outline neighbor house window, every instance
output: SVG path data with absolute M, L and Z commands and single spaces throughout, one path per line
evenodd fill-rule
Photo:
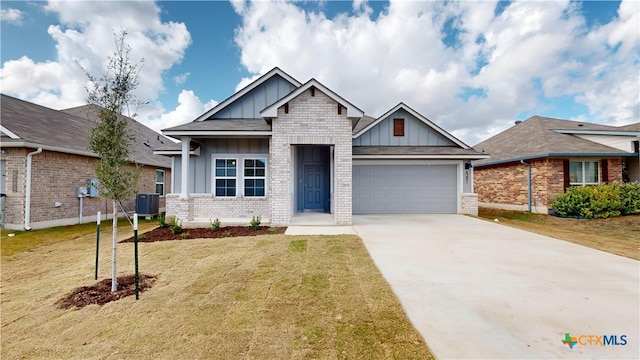
M 215 159 L 215 196 L 220 197 L 236 197 L 237 164 L 237 159 Z
M 265 196 L 266 165 L 266 159 L 262 158 L 251 159 L 246 157 L 244 160 L 244 197 L 260 197 Z
M 598 161 L 569 161 L 569 175 L 570 185 L 574 186 L 589 185 L 598 185 Z
M 404 136 L 404 119 L 400 118 L 395 118 L 397 119 L 393 119 L 393 132 L 394 136 L 398 136 L 400 137 Z
M 165 179 L 165 171 L 163 170 L 156 170 L 156 173 L 155 192 L 160 195 L 165 195 L 164 191 Z

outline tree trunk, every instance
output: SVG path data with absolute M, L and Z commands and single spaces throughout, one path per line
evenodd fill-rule
M 111 292 L 115 292 L 117 289 L 117 228 L 118 216 L 117 205 L 116 201 L 112 201 L 113 211 L 113 219 L 112 242 L 112 281 Z

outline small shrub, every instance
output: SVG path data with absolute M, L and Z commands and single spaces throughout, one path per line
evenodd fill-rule
M 185 233 L 181 233 L 181 235 L 180 235 L 182 239 L 187 239 L 191 238 L 191 236 L 189 232 L 183 232 Z
M 214 220 L 210 222 L 210 229 L 215 231 L 216 230 L 220 228 L 220 222 L 219 218 L 215 218 Z
M 259 230 L 260 228 L 261 221 L 261 217 L 259 216 L 253 216 L 250 225 L 251 223 L 251 227 L 255 230 Z
M 278 231 L 278 229 L 277 228 L 272 226 L 273 227 L 271 227 L 267 230 L 271 233 L 274 233 Z
M 231 237 L 231 235 L 230 231 L 224 231 L 222 234 L 222 236 L 226 238 L 227 237 Z
M 168 224 L 166 222 L 166 213 L 162 212 L 164 213 L 161 213 L 157 220 L 159 225 L 159 227 L 163 228 L 168 226 Z
M 181 232 L 182 228 L 182 220 L 177 219 L 177 217 L 173 219 L 171 228 L 173 234 L 177 234 Z
M 571 216 L 589 218 L 596 218 L 594 217 L 606 218 L 615 216 L 635 214 L 640 212 L 640 186 L 636 183 L 632 184 L 611 184 L 595 186 L 584 186 L 568 188 L 565 193 L 556 197 L 551 203 L 551 207 L 555 213 L 561 216 Z

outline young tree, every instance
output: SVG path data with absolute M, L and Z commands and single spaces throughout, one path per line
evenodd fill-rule
M 113 56 L 109 57 L 105 74 L 98 78 L 89 73 L 88 69 L 82 68 L 92 84 L 87 87 L 88 94 L 87 103 L 96 107 L 99 120 L 91 130 L 89 136 L 89 149 L 101 158 L 95 170 L 104 196 L 112 201 L 113 208 L 112 259 L 112 292 L 117 291 L 117 225 L 118 203 L 135 195 L 139 172 L 137 167 L 130 166 L 129 147 L 135 140 L 135 134 L 128 126 L 127 118 L 121 115 L 125 111 L 129 112 L 128 117 L 136 117 L 135 111 L 143 104 L 132 93 L 139 81 L 139 71 L 143 60 L 132 64 L 130 60 L 131 47 L 125 42 L 127 31 L 123 31 L 119 34 L 114 34 L 116 49 Z M 129 114 L 131 107 L 135 109 L 133 114 Z

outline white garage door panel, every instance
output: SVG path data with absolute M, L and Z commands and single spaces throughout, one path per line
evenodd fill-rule
M 457 165 L 354 165 L 353 170 L 353 213 L 358 214 L 381 213 L 457 213 Z

